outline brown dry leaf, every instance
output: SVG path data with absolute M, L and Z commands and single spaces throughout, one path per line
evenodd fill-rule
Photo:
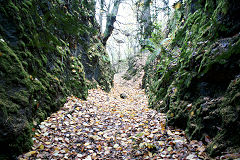
M 206 135 L 205 137 L 205 141 L 208 143 L 212 142 L 211 141 L 210 137 Z
M 194 116 L 194 112 L 193 110 L 190 114 L 191 117 Z
M 134 159 L 136 154 L 139 159 L 176 159 L 199 158 L 205 156 L 205 146 L 201 143 L 194 141 L 188 142 L 183 131 L 166 126 L 166 115 L 149 108 L 147 98 L 144 94 L 144 91 L 140 89 L 138 83 L 136 86 L 131 84 L 124 88 L 125 84 L 121 84 L 123 80 L 119 82 L 115 82 L 114 87 L 109 94 L 99 89 L 93 89 L 89 90 L 89 95 L 87 100 L 81 100 L 73 96 L 68 97 L 67 103 L 57 112 L 52 115 L 39 125 L 39 129 L 35 130 L 35 135 L 33 138 L 34 144 L 33 148 L 36 148 L 40 153 L 34 151 L 21 156 L 18 158 L 33 159 L 46 159 L 50 158 L 55 159 L 84 159 L 88 160 L 93 159 L 119 159 L 119 157 L 124 157 L 127 159 Z M 119 94 L 124 92 L 128 95 L 128 99 L 121 99 Z M 197 150 L 199 155 L 194 155 Z M 171 116 L 175 116 L 172 112 Z
M 41 144 L 39 147 L 40 150 L 43 150 L 44 149 L 44 145 Z
M 160 141 L 158 142 L 160 146 L 166 145 L 165 144 L 165 142 L 164 141 Z
M 148 155 L 151 159 L 153 156 L 152 152 L 148 152 Z
M 46 145 L 50 145 L 52 143 L 50 142 L 45 142 Z
M 216 149 L 217 147 L 217 145 L 213 145 L 213 147 L 211 148 Z
M 102 146 L 100 145 L 98 145 L 97 148 L 100 153 L 102 149 Z
M 33 155 L 37 154 L 37 151 L 31 151 L 25 154 L 28 158 L 29 157 Z
M 168 152 L 169 150 L 169 152 L 173 150 L 173 149 L 170 145 L 167 149 Z

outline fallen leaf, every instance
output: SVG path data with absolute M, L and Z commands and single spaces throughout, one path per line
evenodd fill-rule
M 217 145 L 213 145 L 213 149 L 216 149 L 217 147 Z
M 173 149 L 170 145 L 167 149 L 168 152 L 169 150 L 169 152 L 173 150 Z
M 100 146 L 99 144 L 97 148 L 99 152 L 100 152 L 102 148 L 101 144 Z
M 194 116 L 194 112 L 193 110 L 190 114 L 191 117 Z
M 43 150 L 44 149 L 44 145 L 41 144 L 39 147 L 39 149 Z
M 29 157 L 33 155 L 37 154 L 37 151 L 31 151 L 27 153 L 26 152 L 25 156 Z
M 52 143 L 50 142 L 45 142 L 45 144 L 50 145 Z
M 115 149 L 119 147 L 119 144 L 116 144 L 113 146 Z

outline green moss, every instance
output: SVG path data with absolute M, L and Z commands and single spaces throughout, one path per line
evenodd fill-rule
M 17 14 L 19 11 L 19 10 L 17 6 L 10 0 L 9 5 L 9 7 L 15 11 Z
M 39 108 L 36 114 L 37 115 L 37 119 L 40 121 L 41 121 L 45 120 L 47 115 L 45 111 L 44 111 L 40 108 Z
M 207 149 L 206 149 L 210 156 L 214 157 L 220 154 L 220 151 L 223 150 L 223 149 L 226 144 L 227 143 L 221 140 L 225 138 L 224 134 L 225 136 L 226 134 L 226 132 L 224 131 L 220 131 L 214 138 L 213 142 L 212 142 L 207 145 Z M 219 142 L 221 143 L 218 143 Z
M 5 120 L 6 120 L 8 116 L 8 112 L 6 102 L 2 99 L 0 99 L 0 103 L 1 107 L 0 108 L 2 118 L 1 116 L 1 118 Z M 8 107 L 9 107 L 9 106 L 8 105 Z
M 16 104 L 11 101 L 7 100 L 2 100 L 1 102 L 0 100 L 0 104 L 3 105 L 4 109 L 5 107 L 7 111 L 9 113 L 17 113 L 20 107 L 20 106 Z
M 204 135 L 208 135 L 214 140 L 209 145 L 208 151 L 211 155 L 215 156 L 227 148 L 234 146 L 234 148 L 239 148 L 239 137 L 234 133 L 239 133 L 239 122 L 239 88 L 239 72 L 240 68 L 239 63 L 239 34 L 234 35 L 231 28 L 227 21 L 231 19 L 230 8 L 235 6 L 230 6 L 230 1 L 219 0 L 215 2 L 208 0 L 204 1 L 187 1 L 188 7 L 186 10 L 195 10 L 194 13 L 189 13 L 178 12 L 187 19 L 184 23 L 179 22 L 176 25 L 177 15 L 171 21 L 176 24 L 173 30 L 173 40 L 167 54 L 163 50 L 156 60 L 161 59 L 155 64 L 149 64 L 145 68 L 145 87 L 149 97 L 149 103 L 151 107 L 161 111 L 167 112 L 168 120 L 169 124 L 178 126 L 186 129 L 186 133 L 190 138 L 204 140 Z M 176 63 L 175 67 L 171 67 L 164 60 L 175 54 L 177 49 L 179 49 L 178 54 L 169 64 Z M 227 35 L 232 37 L 219 39 L 219 37 L 224 37 Z M 152 69 L 159 68 L 158 71 Z M 166 54 L 169 57 L 165 58 Z
M 112 75 L 109 62 L 107 61 L 108 57 L 103 46 L 100 41 L 91 37 L 97 33 L 92 33 L 94 26 L 87 15 L 89 16 L 88 12 L 94 13 L 94 11 L 88 9 L 90 4 L 82 4 L 84 7 L 73 6 L 73 13 L 65 13 L 60 3 L 37 1 L 33 0 L 15 1 L 11 0 L 0 6 L 1 13 L 3 13 L 4 19 L 9 22 L 5 25 L 16 32 L 10 36 L 18 42 L 16 47 L 11 46 L 8 39 L 8 33 L 3 33 L 0 37 L 5 40 L 0 42 L 0 97 L 0 120 L 0 124 L 8 118 L 8 122 L 2 126 L 8 137 L 0 140 L 6 146 L 5 153 L 14 153 L 18 154 L 29 149 L 32 144 L 31 137 L 32 122 L 34 118 L 38 122 L 42 121 L 53 112 L 57 111 L 63 104 L 66 100 L 67 96 L 73 95 L 86 100 L 88 93 L 88 87 L 86 83 L 85 73 L 85 69 L 81 62 L 85 60 L 82 59 L 81 55 L 88 52 L 88 46 L 96 46 L 89 56 L 90 61 L 88 66 L 99 67 L 100 74 L 97 83 L 109 90 L 112 84 Z M 75 50 L 69 44 L 73 42 L 81 46 L 82 53 L 74 58 L 71 51 Z M 81 40 L 82 39 L 91 39 L 92 43 Z M 5 32 L 5 28 L 0 27 L 1 32 Z M 84 38 L 79 36 L 84 34 Z M 51 5 L 50 9 L 48 5 Z
M 33 126 L 27 122 L 25 122 L 23 129 L 24 130 L 21 130 L 15 138 L 16 138 L 16 143 L 9 144 L 10 147 L 17 153 L 18 153 L 18 154 L 31 149 L 31 147 L 33 144 L 33 142 L 31 138 L 28 138 L 32 136 L 32 130 Z
M 214 1 L 210 0 L 206 0 L 205 6 L 204 10 L 209 13 L 211 13 L 215 10 L 214 5 Z
M 234 54 L 239 54 L 240 53 L 239 48 L 240 50 L 240 40 L 239 40 L 231 46 L 228 50 L 219 56 L 216 57 L 215 62 L 218 62 L 222 60 L 223 59 L 227 60 L 228 58 Z

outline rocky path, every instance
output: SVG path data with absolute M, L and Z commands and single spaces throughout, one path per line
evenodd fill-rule
M 147 100 L 143 90 L 139 89 L 141 78 L 137 79 L 134 83 L 130 81 L 124 81 L 119 77 L 122 75 L 116 75 L 115 80 L 115 86 L 110 93 L 106 93 L 99 89 L 93 89 L 89 91 L 89 96 L 86 102 L 75 97 L 69 97 L 67 102 L 61 110 L 53 114 L 46 120 L 39 125 L 39 129 L 37 130 L 33 139 L 34 145 L 31 151 L 23 155 L 19 156 L 19 159 L 81 159 L 87 160 L 96 159 L 125 159 L 123 160 L 132 159 L 206 159 L 205 148 L 201 142 L 187 140 L 183 131 L 177 129 L 175 130 L 166 126 L 166 118 L 164 114 L 158 113 L 154 110 L 148 109 Z M 128 97 L 122 100 L 119 95 L 124 92 Z

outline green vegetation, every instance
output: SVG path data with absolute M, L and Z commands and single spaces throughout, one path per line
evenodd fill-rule
M 31 138 L 36 126 L 53 112 L 57 111 L 63 104 L 68 96 L 72 95 L 85 100 L 88 95 L 88 89 L 99 87 L 109 92 L 113 84 L 113 72 L 110 65 L 110 61 L 105 49 L 106 42 L 114 29 L 113 24 L 116 19 L 117 11 L 121 1 L 115 1 L 112 16 L 108 16 L 106 36 L 101 38 L 95 18 L 95 1 L 77 0 L 68 1 L 56 0 L 24 0 L 20 1 L 8 0 L 1 0 L 0 5 L 0 113 L 0 142 L 4 148 L 0 152 L 0 159 L 5 158 L 14 159 L 16 155 L 29 150 L 33 143 Z M 163 32 L 162 27 L 151 14 L 151 1 L 144 1 L 143 8 L 136 12 L 142 12 L 138 18 L 141 22 L 140 27 L 140 43 L 143 48 L 151 52 L 144 67 L 145 73 L 143 81 L 143 86 L 148 94 L 150 106 L 155 109 L 167 113 L 168 124 L 183 128 L 190 139 L 197 139 L 203 141 L 207 146 L 208 153 L 213 157 L 225 151 L 234 151 L 239 150 L 240 140 L 239 136 L 240 128 L 239 118 L 240 112 L 240 29 L 240 21 L 238 12 L 240 7 L 238 0 L 185 0 L 184 2 L 180 1 L 173 6 L 175 10 L 168 24 L 167 30 Z M 125 78 L 129 79 L 138 74 L 142 66 L 137 64 L 138 56 L 129 58 L 129 74 L 125 74 Z M 141 6 L 140 1 L 135 4 Z
M 97 65 L 98 73 L 94 78 L 97 79 L 97 83 L 105 89 L 110 90 L 112 83 L 112 72 L 110 68 L 110 64 L 105 62 L 108 57 L 104 49 L 97 50 L 89 53 L 88 48 L 97 44 L 98 47 L 104 47 L 97 38 L 98 32 L 94 18 L 94 1 L 83 1 L 73 0 L 69 5 L 63 1 L 53 0 L 49 1 L 27 0 L 17 2 L 12 0 L 8 1 L 1 1 L 0 10 L 1 17 L 0 18 L 0 78 L 0 142 L 4 147 L 0 153 L 0 157 L 11 156 L 8 158 L 14 158 L 14 156 L 30 149 L 32 144 L 31 138 L 35 127 L 33 121 L 38 123 L 42 121 L 53 112 L 58 110 L 63 104 L 68 96 L 73 95 L 79 98 L 86 99 L 88 92 L 87 79 L 87 74 L 92 74 L 92 71 L 85 73 L 89 66 L 85 64 L 86 59 L 83 54 L 87 53 L 89 57 L 97 56 L 94 61 L 88 63 L 92 65 Z M 92 83 L 93 79 L 88 82 Z
M 223 0 L 215 1 L 189 1 L 184 2 L 181 8 L 175 10 L 174 14 L 168 25 L 170 33 L 166 39 L 158 35 L 158 40 L 154 34 L 147 47 L 151 54 L 145 67 L 145 74 L 143 82 L 145 88 L 149 96 L 149 103 L 151 107 L 161 111 L 167 112 L 169 124 L 186 129 L 186 133 L 190 139 L 198 139 L 207 144 L 210 155 L 215 156 L 223 151 L 229 150 L 233 151 L 240 147 L 239 130 L 239 107 L 240 101 L 235 98 L 239 96 L 239 78 L 240 68 L 239 64 L 240 54 L 240 45 L 239 26 L 240 22 L 237 18 L 237 13 L 235 9 L 239 7 L 236 1 L 227 1 Z M 212 142 L 205 142 L 206 137 L 210 137 Z

